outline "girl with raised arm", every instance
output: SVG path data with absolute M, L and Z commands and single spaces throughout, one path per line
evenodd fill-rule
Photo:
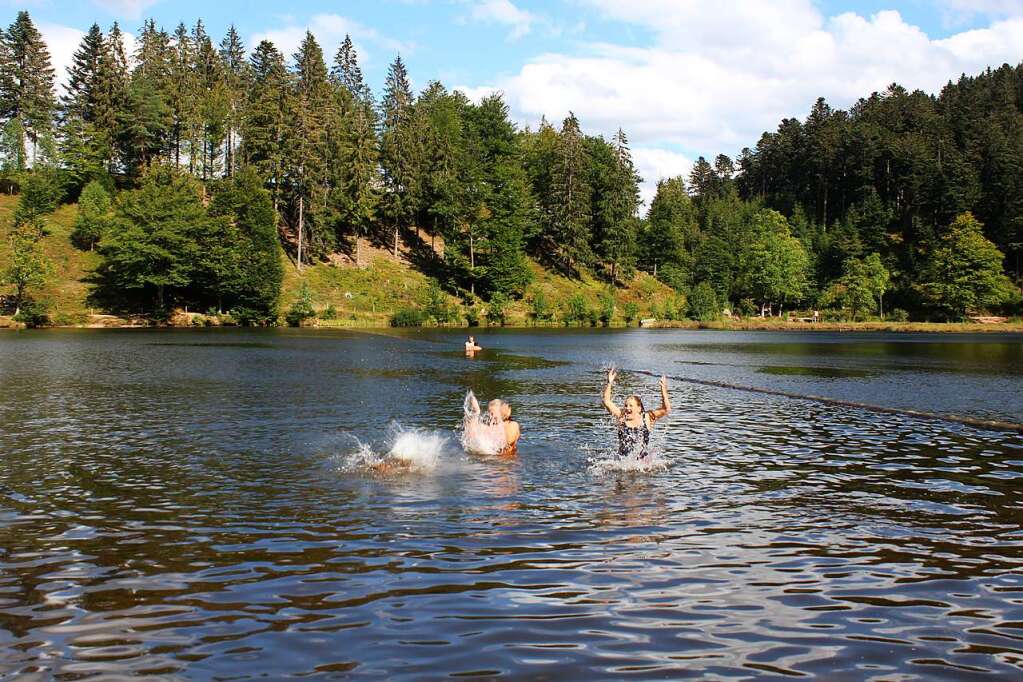
M 652 426 L 656 421 L 670 413 L 671 408 L 666 379 L 663 375 L 659 382 L 662 403 L 659 408 L 646 411 L 638 395 L 627 396 L 623 407 L 619 408 L 612 400 L 612 390 L 617 373 L 613 368 L 608 371 L 607 382 L 602 393 L 602 402 L 604 407 L 616 421 L 619 448 L 618 453 L 621 458 L 632 454 L 641 459 L 647 457 Z

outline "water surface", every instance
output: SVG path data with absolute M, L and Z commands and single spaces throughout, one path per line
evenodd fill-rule
M 593 469 L 611 444 L 609 426 L 598 407 L 602 363 L 624 367 L 621 389 L 656 403 L 656 381 L 637 369 L 915 409 L 1023 422 L 1023 344 L 1018 337 L 724 333 L 657 330 L 485 333 L 481 357 L 468 361 L 458 353 L 460 334 L 440 330 L 371 335 L 338 331 L 37 331 L 0 335 L 0 673 L 75 679 L 92 675 L 155 675 L 190 679 L 304 676 L 433 679 L 444 677 L 572 679 L 722 678 L 923 679 L 1019 678 L 1023 659 L 1022 437 L 1011 434 L 673 381 L 674 413 L 655 428 L 654 442 L 668 468 L 654 473 L 617 473 Z M 516 460 L 473 459 L 459 452 L 455 431 L 465 390 L 511 401 L 525 434 Z M 345 466 L 360 448 L 388 451 L 396 424 L 450 436 L 435 468 L 381 475 Z

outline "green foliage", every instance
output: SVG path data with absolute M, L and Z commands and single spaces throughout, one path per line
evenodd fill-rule
M 107 224 L 112 216 L 112 202 L 110 196 L 100 182 L 93 180 L 85 186 L 79 198 L 78 215 L 71 236 L 72 243 L 80 248 L 92 250 L 102 237 Z
M 717 296 L 713 288 L 708 282 L 704 281 L 697 284 L 690 293 L 687 300 L 687 316 L 692 319 L 702 321 L 717 320 L 721 313 L 721 307 L 718 301 Z
M 298 297 L 288 310 L 285 317 L 288 326 L 295 327 L 299 327 L 307 320 L 315 318 L 316 314 L 312 294 L 306 281 L 303 281 L 300 287 Z
M 338 317 L 338 313 L 336 307 L 332 304 L 328 304 L 321 315 L 321 318 L 325 320 L 336 320 Z
M 437 325 L 445 325 L 459 321 L 459 311 L 457 306 L 450 302 L 447 297 L 438 285 L 435 282 L 430 288 L 427 295 L 429 300 L 423 311 L 426 317 L 432 319 Z
M 967 313 L 1010 302 L 1018 297 L 1018 292 L 1002 270 L 1003 254 L 995 245 L 984 237 L 981 223 L 970 213 L 964 213 L 954 220 L 947 233 L 932 249 L 923 272 L 923 280 L 919 286 L 920 292 L 931 305 L 951 319 L 963 318 Z
M 639 313 L 639 307 L 635 302 L 629 301 L 624 304 L 623 309 L 623 317 L 627 326 L 631 324 L 638 319 Z
M 609 292 L 602 292 L 598 298 L 598 304 L 597 315 L 600 322 L 605 328 L 611 325 L 616 309 L 616 302 L 613 293 Z
M 488 325 L 497 325 L 504 326 L 507 320 L 507 308 L 509 301 L 506 296 L 498 292 L 492 295 L 488 305 L 486 313 Z
M 417 307 L 406 307 L 398 310 L 393 314 L 390 320 L 391 327 L 420 327 L 424 325 L 428 317 L 422 309 Z
M 46 213 L 52 212 L 56 207 L 63 194 L 59 179 L 54 171 L 47 169 L 43 169 L 26 173 L 21 182 L 21 194 L 13 218 L 16 225 L 31 221 Z
M 582 294 L 576 293 L 565 302 L 562 312 L 562 322 L 567 326 L 574 324 L 581 326 L 589 320 L 590 312 Z
M 14 315 L 13 319 L 17 322 L 24 324 L 29 328 L 35 328 L 47 326 L 50 322 L 49 307 L 46 303 L 30 299 L 25 299 L 20 306 L 18 312 Z
M 15 227 L 9 235 L 10 245 L 10 261 L 0 274 L 0 282 L 15 286 L 15 306 L 17 310 L 31 299 L 30 294 L 31 290 L 42 286 L 52 269 L 51 264 L 46 260 L 39 247 L 39 242 L 42 232 L 41 221 L 37 218 L 32 218 Z
M 537 291 L 533 296 L 530 302 L 529 316 L 533 320 L 533 324 L 553 322 L 555 312 L 543 291 Z

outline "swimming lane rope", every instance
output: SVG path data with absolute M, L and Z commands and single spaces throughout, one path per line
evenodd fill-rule
M 665 374 L 666 377 L 675 381 L 711 387 L 777 396 L 793 399 L 806 400 L 833 406 L 847 407 L 879 413 L 906 416 L 918 419 L 962 424 L 984 429 L 1023 433 L 1023 423 L 995 420 L 988 420 L 980 418 L 960 415 L 935 413 L 905 408 L 898 408 L 785 391 L 682 376 Z M 622 368 L 624 371 L 658 378 L 663 375 L 646 370 L 633 370 Z

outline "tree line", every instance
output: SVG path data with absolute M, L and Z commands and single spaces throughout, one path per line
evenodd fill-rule
M 497 304 L 525 295 L 531 280 L 530 258 L 572 277 L 587 269 L 606 280 L 610 289 L 627 282 L 641 269 L 677 290 L 677 301 L 662 304 L 661 315 L 719 316 L 725 308 L 752 314 L 812 305 L 855 317 L 894 309 L 950 318 L 1019 300 L 1007 273 L 1019 277 L 1023 187 L 1018 170 L 1023 158 L 1022 70 L 1008 67 L 949 84 L 937 98 L 893 86 L 843 112 L 819 101 L 805 121 L 788 119 L 734 161 L 724 155 L 697 161 L 689 177 L 662 179 L 644 216 L 640 214 L 639 182 L 626 135 L 621 129 L 610 139 L 584 133 L 576 116 L 520 130 L 499 93 L 474 102 L 434 80 L 416 94 L 400 55 L 391 63 L 379 97 L 366 83 L 349 37 L 329 60 L 309 32 L 290 58 L 265 39 L 248 53 L 234 27 L 217 43 L 200 22 L 168 31 L 147 20 L 129 56 L 119 25 L 90 27 L 75 53 L 59 98 L 47 49 L 27 11 L 0 34 L 0 170 L 7 187 L 22 194 L 11 235 L 13 262 L 4 272 L 22 300 L 39 279 L 38 241 L 46 231 L 42 216 L 60 201 L 79 201 L 75 243 L 101 255 L 96 294 L 108 307 L 162 310 L 179 305 L 242 310 L 251 321 L 275 320 L 282 276 L 281 247 L 297 268 L 338 256 L 362 265 L 361 243 L 367 239 L 405 256 L 452 294 Z M 551 302 L 529 300 L 531 308 L 547 308 Z

